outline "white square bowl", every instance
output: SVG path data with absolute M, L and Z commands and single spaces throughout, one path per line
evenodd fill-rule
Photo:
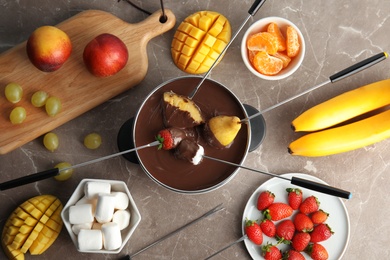
M 141 220 L 141 216 L 137 207 L 132 197 L 126 184 L 122 181 L 109 180 L 97 179 L 83 179 L 79 184 L 65 206 L 61 214 L 62 219 L 67 230 L 74 244 L 79 252 L 86 253 L 94 253 L 115 254 L 119 253 L 123 248 L 130 238 Z M 111 191 L 116 191 L 123 192 L 127 194 L 129 198 L 129 205 L 127 209 L 130 211 L 131 216 L 129 226 L 121 231 L 122 239 L 122 244 L 118 249 L 114 250 L 96 250 L 86 251 L 78 249 L 78 243 L 77 236 L 73 233 L 69 219 L 69 207 L 75 205 L 77 201 L 84 197 L 84 188 L 85 184 L 90 181 L 97 182 L 105 182 L 111 184 Z

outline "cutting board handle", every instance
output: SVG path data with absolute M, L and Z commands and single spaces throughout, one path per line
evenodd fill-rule
M 151 39 L 169 30 L 175 26 L 176 20 L 175 16 L 171 10 L 167 9 L 164 9 L 167 20 L 164 22 L 160 22 L 160 18 L 161 18 L 163 14 L 161 10 L 157 11 L 141 22 L 137 24 L 140 26 L 137 28 L 142 28 L 142 32 L 139 33 L 143 33 L 144 37 L 144 38 L 147 42 Z

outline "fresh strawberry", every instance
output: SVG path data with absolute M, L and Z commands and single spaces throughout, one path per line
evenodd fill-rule
M 263 213 L 264 217 L 273 221 L 277 221 L 291 216 L 293 212 L 293 210 L 288 204 L 279 202 L 278 202 L 271 204 Z
M 297 210 L 302 202 L 303 198 L 302 190 L 298 188 L 287 188 L 286 190 L 288 193 L 288 204 L 295 210 Z
M 309 245 L 306 251 L 310 256 L 313 260 L 327 260 L 328 258 L 328 253 L 325 247 L 320 244 L 316 243 Z
M 309 244 L 311 237 L 309 233 L 301 232 L 297 232 L 292 239 L 291 244 L 293 248 L 297 251 L 304 251 Z
M 311 219 L 313 223 L 314 224 L 318 224 L 325 223 L 325 222 L 327 219 L 329 215 L 330 214 L 326 212 L 320 209 L 321 210 L 319 210 L 315 212 L 311 215 Z
M 278 241 L 282 242 L 280 243 L 290 244 L 295 232 L 295 227 L 293 221 L 290 220 L 290 218 L 279 223 L 276 228 L 276 234 Z
M 245 224 L 245 232 L 250 240 L 255 244 L 257 245 L 261 245 L 263 241 L 263 236 L 262 231 L 260 227 L 256 222 L 251 220 L 247 220 Z
M 333 234 L 334 233 L 328 225 L 324 223 L 323 223 L 314 227 L 313 231 L 310 234 L 311 238 L 311 242 L 315 243 L 318 242 L 324 241 L 330 238 Z
M 268 191 L 265 191 L 261 192 L 258 198 L 257 203 L 257 209 L 261 211 L 264 210 L 270 206 L 274 201 L 275 195 L 271 192 L 267 190 Z
M 309 214 L 314 212 L 318 210 L 319 208 L 320 203 L 316 197 L 312 195 L 312 196 L 307 197 L 301 204 L 299 208 L 299 211 L 305 214 Z
M 185 138 L 186 134 L 182 129 L 176 128 L 169 128 L 159 131 L 156 137 L 156 140 L 160 142 L 158 149 L 170 150 L 173 149 Z
M 269 237 L 274 237 L 276 233 L 276 227 L 273 221 L 272 221 L 268 219 L 265 219 L 261 221 L 260 226 L 262 230 L 263 234 L 264 234 Z
M 262 246 L 262 253 L 264 257 L 265 260 L 278 260 L 282 259 L 282 254 L 278 247 L 269 243 L 267 243 L 267 245 Z
M 298 212 L 295 216 L 293 221 L 295 226 L 296 230 L 300 232 L 310 232 L 312 231 L 314 226 L 312 221 L 310 217 L 300 212 Z
M 283 254 L 283 260 L 305 260 L 305 257 L 299 252 L 292 249 L 291 249 L 287 251 Z

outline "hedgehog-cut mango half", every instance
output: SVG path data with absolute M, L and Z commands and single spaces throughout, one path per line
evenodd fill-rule
M 199 11 L 187 17 L 178 27 L 174 35 L 171 46 L 171 52 L 173 60 L 177 67 L 183 71 L 192 74 L 201 74 L 207 72 L 220 55 L 231 39 L 231 26 L 226 17 L 219 13 L 210 11 Z M 222 57 L 218 60 L 218 64 L 222 58 Z
M 5 253 L 9 259 L 22 260 L 24 259 L 24 255 L 28 250 L 31 255 L 39 255 L 46 251 L 51 246 L 58 236 L 63 226 L 63 222 L 60 215 L 63 208 L 63 206 L 59 199 L 51 195 L 41 195 L 29 199 L 17 207 L 12 213 L 6 222 L 2 232 L 2 236 L 1 243 Z

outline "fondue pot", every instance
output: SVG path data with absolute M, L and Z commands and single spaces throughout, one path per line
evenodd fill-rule
M 217 189 L 231 180 L 237 173 L 238 167 L 233 166 L 210 160 L 204 159 L 199 165 L 194 165 L 189 162 L 175 158 L 173 150 L 160 150 L 155 146 L 134 151 L 138 162 L 147 175 L 158 184 L 175 192 L 190 194 L 203 193 Z M 164 128 L 163 101 L 163 93 L 171 91 L 179 95 L 188 96 L 200 81 L 202 77 L 192 76 L 185 76 L 166 81 L 152 91 L 141 105 L 131 125 L 133 146 L 138 147 L 153 142 L 158 132 Z M 216 115 L 223 115 L 236 116 L 242 119 L 248 117 L 247 109 L 227 87 L 211 79 L 207 79 L 203 82 L 202 86 L 192 100 L 197 104 L 207 120 Z M 238 164 L 242 164 L 251 148 L 255 148 L 251 144 L 251 122 L 242 123 L 241 128 L 230 147 L 222 149 L 215 148 L 207 144 L 201 136 L 197 139 L 199 144 L 203 146 L 206 155 Z M 121 138 L 121 132 L 129 132 L 121 129 L 118 138 L 118 144 L 121 151 L 129 147 L 122 147 L 124 142 Z M 263 125 L 258 128 L 261 141 L 265 132 L 263 118 L 259 117 Z M 124 125 L 122 128 L 129 128 Z

